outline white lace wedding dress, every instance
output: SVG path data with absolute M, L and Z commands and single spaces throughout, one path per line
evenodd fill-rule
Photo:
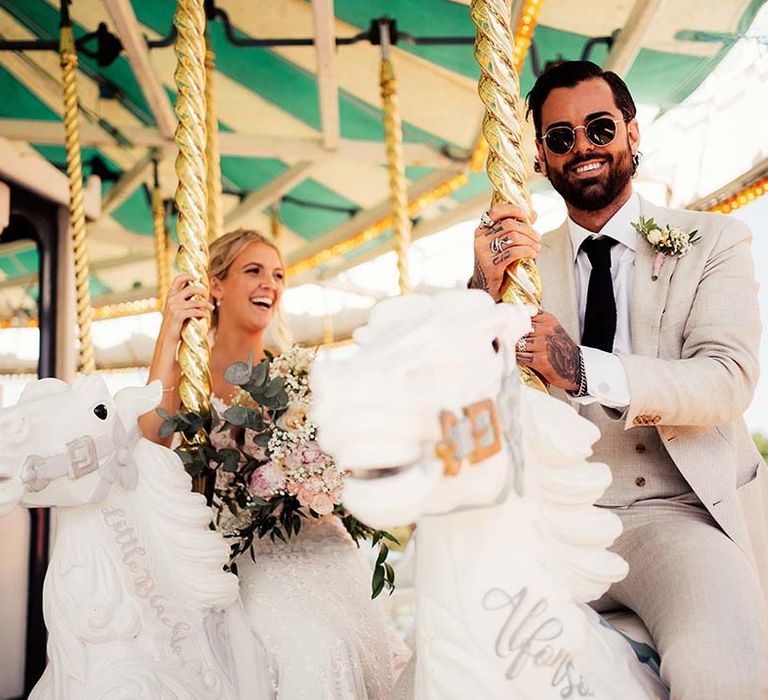
M 242 600 L 254 633 L 260 638 L 269 659 L 269 673 L 275 700 L 384 700 L 388 698 L 396 680 L 397 672 L 407 660 L 408 653 L 391 626 L 381 599 L 371 600 L 371 567 L 337 518 L 329 516 L 319 519 L 304 519 L 300 533 L 286 543 L 255 539 L 253 560 L 247 552 L 237 562 Z M 215 447 L 221 448 L 234 446 L 230 433 L 216 431 L 210 436 Z M 213 407 L 221 414 L 226 408 L 222 401 L 213 396 Z

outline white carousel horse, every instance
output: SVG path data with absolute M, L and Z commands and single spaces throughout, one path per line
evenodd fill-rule
M 354 335 L 361 347 L 349 358 L 316 363 L 311 378 L 315 403 L 312 417 L 318 424 L 322 448 L 353 474 L 345 484 L 345 505 L 362 521 L 380 528 L 418 521 L 416 579 L 417 641 L 415 696 L 418 700 L 444 700 L 474 698 L 530 700 L 586 696 L 608 700 L 639 700 L 667 698 L 665 687 L 639 662 L 622 636 L 603 625 L 586 605 L 627 574 L 626 562 L 606 549 L 622 531 L 616 515 L 592 505 L 612 479 L 607 465 L 586 462 L 599 431 L 562 402 L 521 386 L 514 365 L 514 344 L 531 326 L 522 309 L 493 303 L 487 295 L 469 290 L 386 300 L 373 309 L 368 324 Z
M 208 527 L 212 516 L 201 495 L 191 492 L 191 482 L 175 453 L 141 438 L 136 418 L 155 407 L 161 398 L 161 384 L 123 389 L 112 399 L 102 378 L 95 375 L 79 378 L 71 386 L 50 378 L 28 384 L 17 405 L 0 410 L 0 516 L 19 504 L 31 507 L 57 506 L 55 542 L 44 586 L 44 611 L 48 634 L 48 668 L 30 696 L 31 700 L 248 700 L 264 697 L 258 661 L 261 653 L 239 610 L 237 577 L 223 570 L 230 550 L 222 538 Z

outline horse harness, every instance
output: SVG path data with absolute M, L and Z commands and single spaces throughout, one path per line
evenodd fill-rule
M 95 438 L 89 435 L 82 435 L 67 443 L 65 451 L 45 457 L 34 455 L 28 456 L 21 470 L 21 481 L 28 492 L 39 492 L 48 486 L 51 481 L 65 476 L 73 481 L 97 471 L 100 477 L 100 482 L 91 499 L 94 504 L 104 499 L 112 486 L 117 481 L 126 490 L 134 490 L 138 483 L 138 467 L 130 457 L 142 436 L 137 424 L 127 431 L 118 417 L 114 422 L 113 435 L 105 435 Z

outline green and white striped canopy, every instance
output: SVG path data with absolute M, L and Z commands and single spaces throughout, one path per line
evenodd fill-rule
M 245 226 L 270 231 L 270 211 L 277 206 L 282 226 L 282 243 L 290 264 L 367 228 L 387 214 L 388 190 L 379 84 L 379 48 L 364 40 L 323 53 L 312 46 L 236 47 L 227 38 L 221 18 L 209 27 L 216 58 L 215 86 L 220 130 L 226 228 Z M 152 296 L 156 287 L 148 188 L 152 183 L 151 153 L 162 158 L 158 176 L 166 197 L 171 199 L 176 186 L 173 143 L 146 97 L 148 82 L 159 84 L 161 98 L 174 102 L 174 48 L 152 48 L 148 75 L 139 70 L 124 51 L 107 67 L 81 52 L 78 86 L 86 179 L 91 177 L 89 202 L 101 201 L 101 212 L 92 205 L 88 231 L 94 304 Z M 392 51 L 403 123 L 410 195 L 428 192 L 465 168 L 477 140 L 483 110 L 475 89 L 478 72 L 469 44 L 437 45 L 412 44 L 401 38 Z M 667 0 L 658 10 L 626 77 L 637 102 L 664 110 L 684 100 L 717 65 L 747 28 L 766 0 Z M 227 13 L 236 38 L 319 38 L 318 45 L 367 32 L 373 20 L 385 16 L 395 20 L 399 31 L 417 37 L 474 36 L 466 0 L 314 0 L 244 0 L 217 0 L 216 5 Z M 56 52 L 0 51 L 0 149 L 23 167 L 64 171 L 60 68 Z M 609 55 L 608 45 L 590 40 L 633 28 L 630 22 L 636 0 L 544 0 L 535 35 L 536 64 L 581 57 L 588 44 L 595 43 L 589 57 L 601 64 Z M 116 14 L 136 18 L 135 30 L 154 41 L 169 34 L 175 9 L 173 0 L 74 0 L 70 9 L 76 37 L 95 31 L 103 21 L 116 36 L 126 30 L 115 23 Z M 34 305 L 37 254 L 33 247 L 17 243 L 3 245 L 0 237 L 0 321 Z M 60 11 L 55 0 L 0 0 L 0 41 L 57 38 Z M 491 191 L 484 173 L 471 174 L 466 185 L 418 214 L 417 236 L 446 227 L 486 203 Z M 335 270 L 385 250 L 392 231 L 383 231 L 377 240 L 300 275 L 294 282 L 324 279 Z M 521 75 L 524 93 L 535 79 L 530 56 Z

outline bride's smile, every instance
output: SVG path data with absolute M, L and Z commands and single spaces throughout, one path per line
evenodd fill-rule
M 275 315 L 285 286 L 285 274 L 279 254 L 269 245 L 259 242 L 254 242 L 246 246 L 235 258 L 223 276 L 211 276 L 211 294 L 218 308 L 219 317 L 217 325 L 231 324 L 239 326 L 248 326 L 251 331 L 261 331 L 267 327 Z

